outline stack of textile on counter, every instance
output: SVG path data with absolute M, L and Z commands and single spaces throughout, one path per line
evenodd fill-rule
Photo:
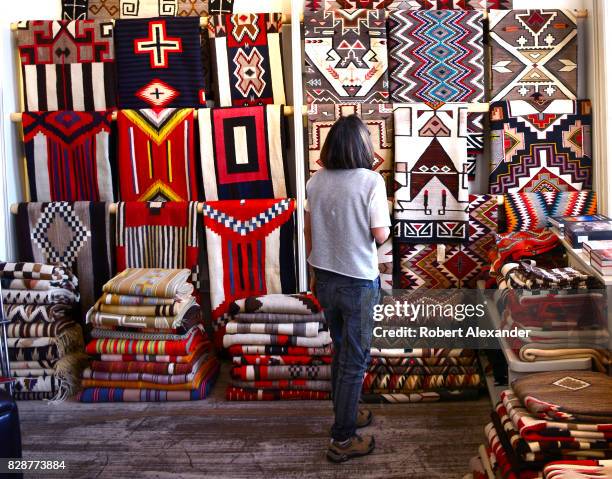
M 79 299 L 77 279 L 68 268 L 36 263 L 0 263 L 0 276 L 4 316 L 9 323 L 7 328 L 9 357 L 16 399 L 49 399 L 62 400 L 74 395 L 78 389 L 81 371 L 86 364 L 86 357 L 83 352 L 83 331 L 75 319 L 75 309 Z
M 410 403 L 476 399 L 482 387 L 482 380 L 475 351 L 467 349 L 385 349 L 371 348 L 371 360 L 364 379 L 362 394 L 362 401 L 368 403 Z
M 509 330 L 519 329 L 525 331 L 529 335 L 507 341 L 520 360 L 528 362 L 547 360 L 560 360 L 580 358 L 592 358 L 594 367 L 600 371 L 606 371 L 610 361 L 608 346 L 610 341 L 606 313 L 606 293 L 602 286 L 598 286 L 593 278 L 570 267 L 549 269 L 538 267 L 533 259 L 517 263 L 508 263 L 502 266 L 498 277 L 499 291 L 497 297 L 497 304 L 501 319 L 501 328 Z
M 586 460 L 584 461 L 560 461 L 552 463 L 546 466 L 544 470 L 544 479 L 577 479 L 612 478 L 612 460 Z
M 497 477 L 526 479 L 537 478 L 550 478 L 611 477 L 607 475 L 596 475 L 598 471 L 610 472 L 608 459 L 612 458 L 612 379 L 603 373 L 578 371 L 559 371 L 529 375 L 514 382 L 511 390 L 502 392 L 500 401 L 492 414 L 492 420 L 485 428 L 487 447 L 481 447 L 478 458 L 472 459 L 473 478 Z M 593 475 L 572 475 L 581 468 Z
M 233 360 L 230 384 L 226 392 L 227 400 L 282 400 L 301 399 L 316 400 L 329 399 L 331 390 L 331 358 L 332 350 L 330 333 L 325 328 L 324 314 L 317 300 L 311 294 L 271 294 L 233 301 L 230 307 L 232 318 L 227 325 L 223 342 Z
M 87 313 L 87 322 L 93 326 L 92 339 L 86 347 L 87 354 L 95 356 L 89 367 L 83 373 L 83 390 L 78 397 L 83 402 L 160 401 L 182 401 L 203 399 L 207 397 L 218 375 L 219 365 L 203 325 L 200 307 L 192 296 L 194 286 L 186 282 L 191 272 L 187 269 L 163 269 L 129 268 L 104 284 L 102 297 Z

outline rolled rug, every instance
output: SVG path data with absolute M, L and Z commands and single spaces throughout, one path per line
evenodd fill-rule
M 318 322 L 296 323 L 240 323 L 236 321 L 229 321 L 226 325 L 226 334 L 252 334 L 293 335 L 307 337 L 316 337 L 322 324 Z
M 190 276 L 190 270 L 186 269 L 135 268 L 128 268 L 107 282 L 103 287 L 103 292 L 113 294 L 162 298 L 168 298 L 178 300 L 192 294 L 194 288 L 191 284 L 187 282 Z
M 328 400 L 330 397 L 330 392 L 324 391 L 298 390 L 285 390 L 281 389 L 275 390 L 253 389 L 244 389 L 229 386 L 226 391 L 226 399 L 230 401 L 261 401 L 284 400 Z
M 297 365 L 287 366 L 261 366 L 251 365 L 249 366 L 235 366 L 230 369 L 230 374 L 233 379 L 244 380 L 260 380 L 283 379 L 331 379 L 331 365 L 311 366 L 301 366 Z
M 14 321 L 7 325 L 7 336 L 10 338 L 25 338 L 59 336 L 76 326 L 78 324 L 71 318 L 65 318 L 52 322 L 41 321 L 35 322 Z M 82 344 L 82 333 L 80 339 Z
M 304 293 L 298 294 L 271 294 L 260 296 L 253 296 L 232 302 L 229 308 L 230 314 L 235 315 L 239 313 L 263 313 L 286 314 L 295 314 L 308 315 L 318 313 L 322 311 L 320 304 L 312 294 Z
M 72 314 L 72 305 L 59 304 L 45 305 L 32 305 L 10 304 L 4 304 L 3 308 L 6 319 L 11 322 L 37 322 L 41 321 L 52 322 L 68 317 Z
M 4 304 L 41 305 L 64 304 L 69 305 L 78 302 L 79 298 L 78 294 L 71 290 L 58 288 L 43 290 L 28 290 L 6 289 L 1 291 Z
M 267 380 L 247 381 L 233 380 L 230 387 L 246 389 L 279 390 L 301 390 L 324 391 L 331 391 L 331 381 L 327 380 L 293 379 L 280 379 L 276 380 Z
M 612 423 L 612 378 L 606 374 L 587 371 L 556 371 L 533 374 L 516 380 L 512 385 L 513 392 L 527 410 L 537 418 L 561 421 L 569 421 L 603 423 Z
M 64 280 L 73 276 L 70 269 L 62 266 L 56 266 L 38 263 L 28 262 L 13 263 L 9 262 L 0 262 L 0 278 L 7 279 L 24 279 L 47 280 Z
M 226 334 L 223 338 L 223 345 L 226 349 L 233 345 L 274 345 L 287 346 L 310 347 L 316 348 L 325 346 L 331 344 L 331 337 L 329 331 L 320 331 L 316 337 L 306 337 L 282 335 L 260 334 Z
M 201 400 L 207 398 L 219 375 L 220 365 L 218 363 L 208 371 L 196 388 L 189 390 L 180 390 L 168 391 L 168 390 L 103 387 L 86 388 L 78 394 L 77 400 L 87 403 L 106 402 L 155 402 L 178 401 L 190 401 Z
M 61 358 L 56 344 L 55 344 L 45 346 L 24 348 L 8 348 L 9 359 L 11 362 L 11 368 L 14 362 L 31 361 L 46 361 L 52 363 L 54 363 Z
M 78 288 L 78 279 L 73 274 L 67 278 L 58 280 L 23 279 L 0 278 L 0 287 L 4 290 L 28 290 L 43 291 L 55 289 L 65 289 L 74 292 L 76 292 Z
M 332 356 L 321 356 L 299 355 L 245 355 L 241 356 L 233 356 L 233 365 L 257 365 L 268 366 L 291 365 L 314 365 L 331 364 L 332 360 Z
M 274 313 L 239 313 L 233 316 L 233 320 L 242 323 L 291 323 L 314 322 L 325 322 L 325 316 L 323 312 L 308 314 L 296 314 Z
M 192 297 L 188 300 L 180 303 L 180 308 L 175 316 L 137 316 L 125 314 L 119 314 L 99 312 L 92 308 L 87 312 L 86 318 L 86 322 L 95 327 L 115 327 L 138 328 L 157 328 L 166 329 L 179 328 L 184 322 L 191 321 L 194 316 L 201 316 L 201 309 Z

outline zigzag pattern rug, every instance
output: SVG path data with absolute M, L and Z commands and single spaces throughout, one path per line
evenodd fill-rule
M 387 70 L 388 66 L 386 21 L 384 10 L 335 10 L 327 11 L 305 12 L 304 21 L 305 63 L 304 78 L 307 103 L 384 103 L 389 101 Z
M 489 32 L 492 54 L 491 87 L 491 97 L 493 101 L 504 100 L 530 99 L 540 97 L 547 100 L 560 99 L 576 99 L 578 83 L 578 73 L 577 22 L 573 12 L 566 10 L 543 9 L 541 10 L 491 10 L 489 17 Z
M 543 229 L 549 226 L 547 218 L 557 216 L 571 216 L 592 215 L 597 213 L 597 194 L 593 191 L 582 191 L 580 192 L 555 192 L 533 193 L 513 193 L 504 195 L 504 203 L 507 231 L 533 231 Z
M 430 10 L 454 9 L 461 10 L 507 9 L 512 9 L 512 0 L 306 0 L 306 10 L 314 11 L 321 10 L 354 9 L 385 9 L 389 11 L 402 10 L 419 10 L 423 9 Z
M 389 18 L 389 75 L 391 100 L 396 103 L 437 101 L 444 102 L 469 102 L 482 101 L 484 97 L 483 30 L 483 11 L 440 10 L 424 11 L 394 11 Z
M 492 103 L 490 109 L 491 145 L 491 155 L 490 194 L 529 192 L 566 191 L 590 190 L 592 185 L 591 135 L 592 121 L 591 105 L 589 100 L 576 101 L 558 100 L 550 101 L 513 101 Z

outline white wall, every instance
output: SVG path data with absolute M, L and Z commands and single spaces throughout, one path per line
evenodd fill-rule
M 10 204 L 23 200 L 23 150 L 21 140 L 21 133 L 19 125 L 11 123 L 9 117 L 10 113 L 20 111 L 18 93 L 18 78 L 16 68 L 16 50 L 14 34 L 10 29 L 10 22 L 26 19 L 59 19 L 61 14 L 60 0 L 21 0 L 19 1 L 3 2 L 3 8 L 0 24 L 0 87 L 0 229 L 0 259 L 13 259 L 15 253 L 12 223 L 12 219 L 9 210 Z

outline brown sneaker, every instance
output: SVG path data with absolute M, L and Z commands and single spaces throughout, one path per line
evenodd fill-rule
M 373 436 L 362 437 L 358 435 L 355 435 L 344 444 L 334 440 L 331 441 L 327 452 L 327 459 L 335 463 L 339 463 L 347 461 L 352 458 L 364 456 L 369 454 L 375 449 L 375 441 Z
M 371 411 L 367 409 L 359 409 L 356 422 L 356 427 L 358 428 L 362 428 L 366 427 L 370 425 L 373 419 L 373 415 Z

